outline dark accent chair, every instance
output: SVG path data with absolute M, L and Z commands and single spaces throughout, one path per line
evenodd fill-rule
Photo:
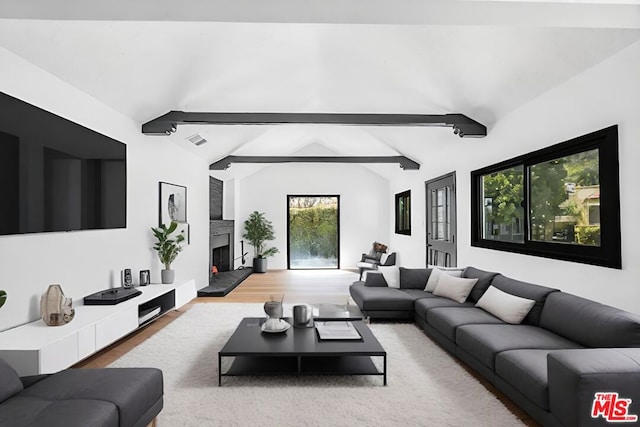
M 381 258 L 384 252 L 375 252 L 376 255 L 372 256 L 370 251 L 370 254 L 363 254 L 360 262 L 356 264 L 359 270 L 359 280 L 362 280 L 362 276 L 365 271 L 377 270 L 378 266 L 392 266 L 396 264 L 396 253 L 394 252 L 390 253 L 387 257 L 384 262 L 381 262 Z

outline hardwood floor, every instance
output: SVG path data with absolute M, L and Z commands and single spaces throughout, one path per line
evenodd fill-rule
M 283 299 L 285 303 L 343 302 L 349 297 L 348 289 L 351 283 L 359 278 L 355 271 L 341 270 L 271 270 L 264 274 L 252 274 L 229 294 L 224 297 L 198 297 L 181 309 L 170 312 L 143 328 L 137 331 L 91 357 L 75 365 L 76 368 L 98 368 L 107 366 L 140 344 L 179 317 L 196 303 L 262 303 L 271 299 L 279 300 Z M 463 367 L 492 393 L 517 417 L 528 427 L 538 427 L 539 425 L 489 382 L 456 358 L 456 363 Z

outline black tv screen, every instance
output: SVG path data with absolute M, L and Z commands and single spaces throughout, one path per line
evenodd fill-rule
M 126 228 L 126 145 L 118 141 L 15 98 L 0 92 L 0 185 L 3 190 L 0 203 L 0 235 L 94 229 Z

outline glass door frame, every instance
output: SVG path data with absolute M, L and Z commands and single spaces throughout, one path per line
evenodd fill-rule
M 287 270 L 339 270 L 340 268 L 341 227 L 340 214 L 340 194 L 287 194 L 286 199 L 287 221 L 286 225 L 287 229 Z M 289 201 L 293 197 L 331 198 L 337 198 L 337 204 L 336 214 L 337 218 L 337 223 L 336 260 L 336 267 L 325 267 L 327 268 L 318 267 L 292 268 L 291 263 L 291 251 L 290 214 Z

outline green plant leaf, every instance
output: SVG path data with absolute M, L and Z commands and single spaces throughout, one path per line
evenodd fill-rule
M 6 291 L 2 290 L 0 290 L 0 308 L 4 305 L 7 299 L 7 295 Z
M 274 231 L 272 223 L 265 218 L 265 214 L 257 211 L 254 211 L 244 223 L 245 231 L 243 238 L 247 239 L 254 248 L 254 257 L 259 258 L 265 257 L 274 254 L 273 250 L 274 248 L 270 249 L 268 253 L 265 250 L 265 242 L 275 239 Z
M 178 254 L 182 249 L 179 244 L 185 240 L 184 235 L 180 234 L 177 236 L 170 236 L 177 228 L 178 224 L 172 221 L 168 228 L 165 224 L 161 224 L 158 228 L 150 227 L 157 240 L 152 248 L 157 251 L 158 257 L 162 264 L 165 265 L 165 268 L 170 269 L 171 263 L 174 261 Z

